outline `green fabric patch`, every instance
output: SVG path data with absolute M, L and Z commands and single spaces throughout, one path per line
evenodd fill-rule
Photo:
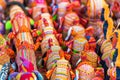
M 12 29 L 12 25 L 10 21 L 11 20 L 7 21 L 5 25 L 5 29 L 8 30 Z
M 38 29 L 37 31 L 37 34 L 38 36 L 42 34 L 41 33 Z
M 80 52 L 79 51 L 73 49 L 73 53 L 75 54 Z
M 53 21 L 57 20 L 57 17 L 59 16 L 55 15 L 54 15 L 52 19 L 53 19 Z
M 34 20 L 30 18 L 30 24 L 33 25 L 34 25 Z

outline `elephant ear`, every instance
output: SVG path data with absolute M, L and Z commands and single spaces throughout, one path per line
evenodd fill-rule
M 18 72 L 13 72 L 15 73 L 10 74 L 8 78 L 8 80 L 12 80 L 14 77 L 15 79 L 18 74 Z
M 37 76 L 37 80 L 44 80 L 43 76 L 37 71 L 34 71 L 35 75 Z

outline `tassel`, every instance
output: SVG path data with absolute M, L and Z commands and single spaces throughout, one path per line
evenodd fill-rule
M 61 59 L 65 59 L 65 55 L 63 50 L 61 50 L 59 51 L 60 57 Z
M 59 42 L 60 45 L 64 45 L 64 40 L 63 42 L 62 34 L 55 34 L 56 37 Z
M 34 47 L 35 52 L 39 47 L 41 45 L 40 42 L 36 42 L 34 46 Z
M 67 60 L 69 61 L 71 59 L 71 55 L 67 53 L 64 54 L 64 55 Z
M 50 69 L 52 70 L 47 71 L 46 75 L 47 79 L 51 79 L 50 78 L 55 68 Z
M 11 59 L 15 58 L 15 54 L 13 50 L 9 48 L 7 50 L 7 54 L 11 57 L 9 58 L 13 58 Z
M 14 39 L 16 34 L 14 32 L 10 32 L 8 35 L 9 40 L 10 39 Z
M 72 80 L 74 79 L 75 75 L 71 69 L 70 71 L 70 75 L 71 73 Z
M 49 45 L 49 49 L 52 45 L 53 47 L 53 40 L 50 38 L 48 41 Z
M 59 24 L 58 31 L 58 32 L 62 32 L 63 28 L 62 30 L 63 21 L 64 23 L 64 18 L 60 17 L 59 20 L 60 26 Z
M 22 32 L 30 32 L 30 29 L 27 27 L 23 25 L 20 29 L 19 31 Z
M 67 41 L 69 39 L 72 32 L 72 27 L 69 28 L 66 38 L 65 37 L 65 41 Z
M 69 40 L 71 41 L 65 43 L 65 44 L 68 48 L 69 49 L 70 49 L 68 52 L 71 50 L 72 50 L 73 44 L 73 40 Z

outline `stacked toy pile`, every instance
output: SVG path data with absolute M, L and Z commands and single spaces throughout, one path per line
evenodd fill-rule
M 120 80 L 120 32 L 119 28 L 120 24 L 119 25 L 120 17 L 120 0 L 0 0 L 0 80 Z

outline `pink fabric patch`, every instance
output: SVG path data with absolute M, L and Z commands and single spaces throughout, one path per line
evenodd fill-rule
M 45 0 L 36 0 L 36 2 L 40 4 L 44 4 L 45 2 Z

